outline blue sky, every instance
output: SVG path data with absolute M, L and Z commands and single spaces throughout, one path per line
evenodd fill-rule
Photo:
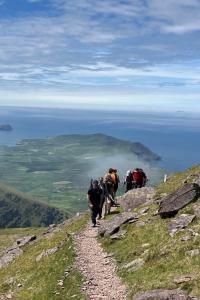
M 0 105 L 43 106 L 97 108 L 140 110 L 181 110 L 200 111 L 200 0 L 169 0 L 165 1 L 157 0 L 0 0 Z

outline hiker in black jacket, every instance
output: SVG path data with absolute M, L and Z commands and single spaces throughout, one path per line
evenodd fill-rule
M 132 174 L 131 170 L 129 170 L 126 172 L 126 176 L 124 182 L 125 187 L 126 185 L 125 193 L 130 190 L 132 189 Z
M 90 210 L 91 210 L 91 214 L 92 226 L 95 227 L 96 225 L 96 219 L 99 212 L 100 207 L 101 203 L 102 195 L 102 189 L 99 187 L 98 182 L 97 180 L 94 180 L 91 185 L 90 189 L 89 189 L 87 194 L 88 198 L 88 202 Z
M 106 183 L 105 185 L 103 177 L 100 177 L 99 180 L 99 186 L 102 191 L 100 204 L 99 211 L 99 215 L 97 219 L 101 219 L 102 217 L 102 212 L 104 205 L 105 207 L 105 202 L 108 192 L 107 193 Z M 104 210 L 104 218 L 105 216 L 105 208 Z

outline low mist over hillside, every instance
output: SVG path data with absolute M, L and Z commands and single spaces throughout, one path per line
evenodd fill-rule
M 113 167 L 117 168 L 121 179 L 123 180 L 126 170 L 138 167 L 143 167 L 150 179 L 150 184 L 154 185 L 161 180 L 163 173 L 157 165 L 160 157 L 141 144 L 121 140 L 101 134 L 94 134 L 90 135 L 66 135 L 55 137 L 51 137 L 44 139 L 24 140 L 14 147 L 0 146 L 0 181 L 10 185 L 37 198 L 46 203 L 50 203 L 55 206 L 74 213 L 81 210 L 85 210 L 87 206 L 86 198 L 86 194 L 91 178 L 96 178 L 104 175 L 108 168 Z

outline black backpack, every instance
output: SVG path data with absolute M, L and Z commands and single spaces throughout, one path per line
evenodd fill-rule
M 111 187 L 113 184 L 112 178 L 110 174 L 107 174 L 105 180 L 105 184 L 109 187 Z

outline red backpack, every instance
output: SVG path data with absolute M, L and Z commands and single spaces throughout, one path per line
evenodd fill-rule
M 141 182 L 143 180 L 143 176 L 141 172 L 139 171 L 134 170 L 132 173 L 132 180 L 136 182 Z

